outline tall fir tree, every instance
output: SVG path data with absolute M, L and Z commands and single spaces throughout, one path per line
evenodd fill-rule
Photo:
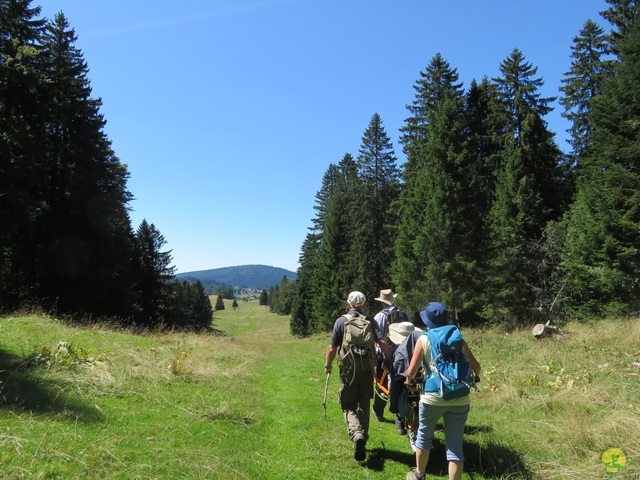
M 304 241 L 299 258 L 299 267 L 297 273 L 296 283 L 291 308 L 290 330 L 291 334 L 298 336 L 306 336 L 312 333 L 314 326 L 313 320 L 314 316 L 311 299 L 315 296 L 317 288 L 314 278 L 315 274 L 314 267 L 317 258 L 319 243 L 319 235 L 313 231 L 309 231 Z
M 42 203 L 41 194 L 44 182 L 41 173 L 43 153 L 43 121 L 40 108 L 45 96 L 43 92 L 44 81 L 40 47 L 45 21 L 39 18 L 41 7 L 31 7 L 31 0 L 0 0 L 0 133 L 0 226 L 0 309 L 13 309 L 30 302 L 37 296 L 38 276 L 38 260 L 34 253 L 39 243 L 36 223 Z
M 611 59 L 607 59 L 608 47 L 607 37 L 603 29 L 592 20 L 588 20 L 580 31 L 578 36 L 574 37 L 571 49 L 571 68 L 564 76 L 560 90 L 563 94 L 559 101 L 565 109 L 562 115 L 570 121 L 571 125 L 568 131 L 571 135 L 569 142 L 572 148 L 573 163 L 577 164 L 589 142 L 593 128 L 589 120 L 591 109 L 591 99 L 598 95 L 605 81 L 612 75 L 614 63 Z
M 173 279 L 175 269 L 171 264 L 172 260 L 171 251 L 161 251 L 167 241 L 154 224 L 150 224 L 144 219 L 136 231 L 135 242 L 138 263 L 136 281 L 137 310 L 135 316 L 136 323 L 145 327 L 156 327 L 165 321 L 165 317 L 170 307 L 169 299 L 170 293 L 170 285 Z
M 132 255 L 132 232 L 126 206 L 132 197 L 126 186 L 129 175 L 126 168 L 115 155 L 104 132 L 105 121 L 99 111 L 102 101 L 92 98 L 87 66 L 80 51 L 74 46 L 76 37 L 63 14 L 59 13 L 47 27 L 43 40 L 43 55 L 47 68 L 47 92 L 49 100 L 46 105 L 45 142 L 46 150 L 41 175 L 46 179 L 39 235 L 42 240 L 41 263 L 40 298 L 56 300 L 58 310 L 70 312 L 84 312 L 100 315 L 129 315 L 132 300 L 130 278 Z
M 571 208 L 567 223 L 567 235 L 562 262 L 564 279 L 567 283 L 567 311 L 580 317 L 628 314 L 636 313 L 640 307 L 640 284 L 637 279 L 640 272 L 640 207 L 640 134 L 637 126 L 640 122 L 640 13 L 634 2 L 608 2 L 612 4 L 624 4 L 627 8 L 625 16 L 625 27 L 620 29 L 615 43 L 619 59 L 614 75 L 602 88 L 601 94 L 592 99 L 592 109 L 589 119 L 593 126 L 589 155 L 584 161 L 578 180 L 576 199 Z
M 562 156 L 543 118 L 552 109 L 549 105 L 553 98 L 542 98 L 540 92 L 543 82 L 542 78 L 535 78 L 538 69 L 527 62 L 521 51 L 516 49 L 501 63 L 500 70 L 502 75 L 495 79 L 508 119 L 501 164 L 497 173 L 496 195 L 489 216 L 489 223 L 491 247 L 485 314 L 500 322 L 506 321 L 514 323 L 531 321 L 543 307 L 541 285 L 546 282 L 540 278 L 538 251 L 535 247 L 539 241 L 548 222 L 559 218 L 567 200 L 565 178 L 561 169 Z
M 628 36 L 630 31 L 633 30 L 636 17 L 640 12 L 640 3 L 636 0 L 605 0 L 610 6 L 605 10 L 601 12 L 602 17 L 609 21 L 613 28 L 609 35 L 609 43 L 611 51 L 616 55 L 620 55 L 621 49 L 619 44 L 621 40 Z
M 328 221 L 331 198 L 336 187 L 340 173 L 338 165 L 331 163 L 323 175 L 321 189 L 316 193 L 314 209 L 316 213 L 301 249 L 299 260 L 300 266 L 297 273 L 297 284 L 293 301 L 290 328 L 293 335 L 305 336 L 315 331 L 323 331 L 326 327 L 320 319 L 324 318 L 325 306 L 319 299 L 324 283 L 321 252 L 324 224 Z
M 365 293 L 368 298 L 372 298 L 377 291 L 390 285 L 391 278 L 390 271 L 394 256 L 394 233 L 398 216 L 393 207 L 399 198 L 400 190 L 400 171 L 397 165 L 392 143 L 384 128 L 380 115 L 376 113 L 372 116 L 369 124 L 363 135 L 357 159 L 358 175 L 363 184 L 359 191 L 361 198 L 357 204 L 358 208 L 353 210 L 354 217 L 349 228 L 354 233 L 351 237 L 354 251 L 359 261 L 355 266 L 358 270 L 352 287 Z
M 354 216 L 359 209 L 362 196 L 362 183 L 358 176 L 357 165 L 351 154 L 345 154 L 339 164 L 334 178 L 329 189 L 324 208 L 325 215 L 322 223 L 321 238 L 315 269 L 316 294 L 312 301 L 316 331 L 330 330 L 335 319 L 344 311 L 347 294 L 354 286 L 360 261 L 353 246 L 352 232 Z
M 408 308 L 412 311 L 421 310 L 429 296 L 436 296 L 443 302 L 455 301 L 450 279 L 446 280 L 441 276 L 443 263 L 453 259 L 447 241 L 454 240 L 452 226 L 449 222 L 447 203 L 460 187 L 459 178 L 453 180 L 452 172 L 456 163 L 460 164 L 464 156 L 463 91 L 457 71 L 438 53 L 433 58 L 415 86 L 416 97 L 412 105 L 407 107 L 411 114 L 401 129 L 403 135 L 401 139 L 407 159 L 403 173 L 404 184 L 401 199 L 398 203 L 400 216 L 395 243 L 395 258 L 392 269 L 394 285 Z

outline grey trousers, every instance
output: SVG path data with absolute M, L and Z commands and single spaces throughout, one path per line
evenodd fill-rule
M 373 374 L 361 375 L 355 378 L 353 382 L 349 385 L 341 384 L 339 395 L 340 402 L 350 439 L 353 441 L 356 436 L 363 435 L 367 441 L 370 419 L 370 410 L 371 400 L 373 396 Z

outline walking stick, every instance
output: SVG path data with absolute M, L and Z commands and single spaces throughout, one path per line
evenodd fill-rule
M 326 376 L 325 384 L 323 401 L 324 413 L 324 418 L 326 426 L 328 427 L 327 412 L 326 405 L 328 388 L 331 372 L 329 371 Z

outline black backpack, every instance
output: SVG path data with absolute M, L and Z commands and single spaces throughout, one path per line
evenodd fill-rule
M 396 307 L 389 310 L 382 310 L 386 317 L 385 331 L 382 333 L 383 337 L 390 341 L 389 338 L 389 325 L 405 321 L 409 321 L 408 316 L 400 308 Z

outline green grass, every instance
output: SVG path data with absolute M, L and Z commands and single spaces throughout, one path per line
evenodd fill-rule
M 387 423 L 372 422 L 366 463 L 355 463 L 337 399 L 339 382 L 336 374 L 330 378 L 326 425 L 322 403 L 325 379 L 322 367 L 329 335 L 298 339 L 289 335 L 288 319 L 274 315 L 254 301 L 216 312 L 217 336 L 166 332 L 137 335 L 100 326 L 78 328 L 38 315 L 0 318 L 0 479 L 304 479 L 403 478 L 414 461 L 406 438 L 397 435 L 389 414 Z M 535 340 L 529 330 L 510 333 L 466 329 L 463 333 L 483 366 L 481 392 L 472 394 L 472 408 L 465 439 L 465 478 L 481 479 L 500 478 L 607 478 L 600 458 L 609 448 L 619 448 L 626 454 L 630 467 L 613 478 L 637 478 L 640 473 L 640 368 L 640 321 L 611 320 L 595 324 L 570 324 L 565 327 L 571 337 Z M 74 366 L 64 357 L 49 368 L 26 364 L 26 360 L 46 349 L 53 353 L 61 340 L 82 349 L 89 360 Z M 442 431 L 437 431 L 427 478 L 447 478 Z

